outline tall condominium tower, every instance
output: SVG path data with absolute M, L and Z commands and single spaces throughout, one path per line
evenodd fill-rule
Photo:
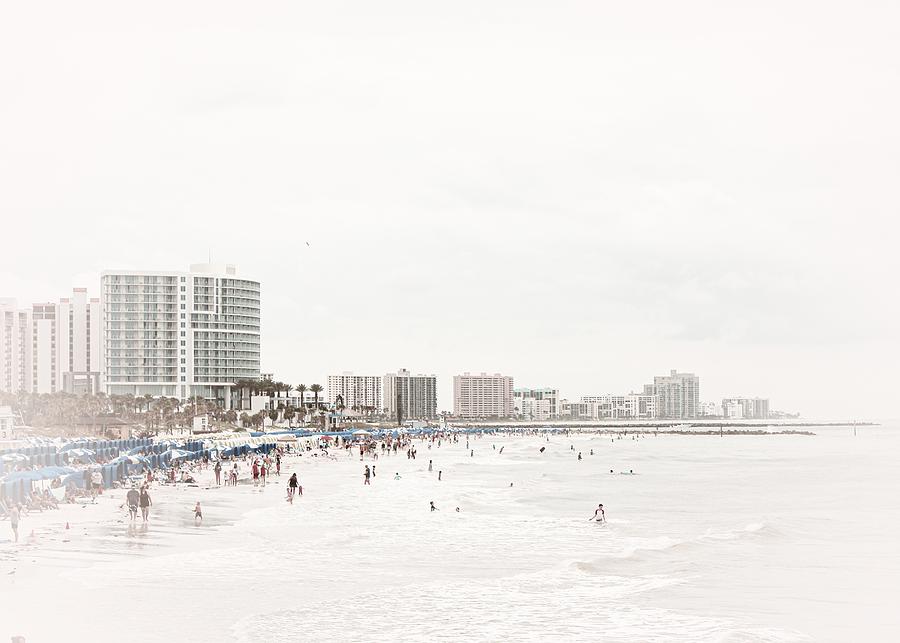
M 5 298 L 0 300 L 0 391 L 12 393 L 31 391 L 32 382 L 31 365 L 32 353 L 31 328 L 31 310 L 19 310 L 14 299 Z
M 399 410 L 401 419 L 429 419 L 437 416 L 436 393 L 436 377 L 432 375 L 412 375 L 406 370 L 402 369 L 396 373 L 386 374 L 383 378 L 383 386 L 384 404 L 390 416 L 397 419 Z
M 26 310 L 17 310 L 14 300 L 0 300 L 0 314 L 2 321 L 0 337 L 0 390 L 16 392 L 52 393 L 62 391 L 81 394 L 99 392 L 101 360 L 99 334 L 99 299 L 88 299 L 86 288 L 75 288 L 71 298 L 61 299 L 59 303 L 39 303 Z
M 218 401 L 227 408 L 231 406 L 231 384 L 240 379 L 258 379 L 260 374 L 260 282 L 238 278 L 234 265 L 196 264 L 188 272 L 150 271 L 105 271 L 101 277 L 101 294 L 103 323 L 104 385 L 107 394 L 169 396 L 184 399 L 196 396 Z
M 513 386 L 513 377 L 498 374 L 490 375 L 483 373 L 476 375 L 466 374 L 454 376 L 454 416 L 462 418 L 474 418 L 491 417 L 500 418 L 512 416 L 514 411 Z
M 341 375 L 329 375 L 327 379 L 326 393 L 328 405 L 334 405 L 339 395 L 345 408 L 351 409 L 363 407 L 378 411 L 382 411 L 382 378 L 378 376 L 369 376 L 355 375 L 351 373 L 345 373 Z
M 87 290 L 83 288 L 75 288 L 71 298 L 61 299 L 57 311 L 57 320 L 58 330 L 56 339 L 61 388 L 66 392 L 80 394 L 91 394 L 100 392 L 102 362 L 101 353 L 101 335 L 100 298 L 88 298 Z
M 656 410 L 659 418 L 668 419 L 689 419 L 698 417 L 700 408 L 699 397 L 699 377 L 691 373 L 679 373 L 672 369 L 669 376 L 655 376 L 653 385 L 644 386 L 645 394 L 652 394 L 656 396 Z

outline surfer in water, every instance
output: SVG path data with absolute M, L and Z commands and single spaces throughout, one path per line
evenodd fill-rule
M 602 502 L 595 511 L 593 516 L 588 520 L 595 520 L 599 522 L 606 522 L 605 517 L 605 513 Z

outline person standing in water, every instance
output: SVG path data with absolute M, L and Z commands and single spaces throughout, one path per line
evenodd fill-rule
M 595 520 L 599 522 L 606 522 L 605 517 L 605 513 L 604 508 L 601 502 L 598 507 L 595 511 L 593 516 L 588 520 Z
M 370 485 L 370 480 L 371 472 L 370 468 L 367 464 L 365 467 L 364 474 L 364 485 Z
M 431 472 L 432 472 L 433 468 L 432 467 L 432 460 L 429 460 L 428 471 Z
M 132 521 L 136 520 L 140 498 L 140 493 L 136 487 L 132 487 L 126 494 L 126 501 L 129 509 L 130 519 Z
M 18 507 L 18 503 L 13 503 L 10 512 L 10 521 L 12 530 L 14 534 L 14 542 L 17 543 L 19 535 L 18 532 L 18 528 L 20 516 L 20 512 Z
M 216 480 L 216 485 L 219 486 L 221 485 L 221 471 L 222 469 L 220 461 L 217 461 L 214 467 L 215 478 Z
M 433 501 L 430 501 L 430 511 L 437 511 L 437 509 Z
M 139 502 L 142 514 L 143 522 L 147 522 L 149 517 L 149 509 L 152 505 L 152 501 L 146 487 L 142 487 L 140 494 Z
M 194 509 L 195 519 L 195 523 L 202 522 L 203 517 L 201 507 L 200 501 L 197 501 Z

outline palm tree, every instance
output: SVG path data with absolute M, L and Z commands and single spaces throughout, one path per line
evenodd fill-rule
M 309 390 L 314 393 L 314 407 L 317 411 L 319 408 L 319 394 L 323 389 L 322 385 L 316 384 L 312 384 Z
M 307 390 L 307 385 L 300 383 L 296 388 L 299 393 L 300 400 L 300 404 L 301 408 L 305 407 L 304 395 Z

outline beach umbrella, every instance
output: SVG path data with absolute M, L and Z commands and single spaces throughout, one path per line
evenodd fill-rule
M 360 429 L 360 430 L 355 431 L 351 434 L 354 436 L 368 436 L 372 435 L 371 432 L 364 430 Z
M 23 480 L 28 481 L 36 481 L 43 480 L 44 478 L 40 471 L 34 470 L 28 471 L 20 471 L 12 473 L 3 478 L 3 482 L 14 482 Z

